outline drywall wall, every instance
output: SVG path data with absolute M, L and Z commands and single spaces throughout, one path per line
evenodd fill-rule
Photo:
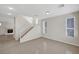
M 1 16 L 0 19 L 0 23 L 2 23 L 2 25 L 0 27 L 0 35 L 7 35 L 7 29 L 13 29 L 14 31 L 14 18 L 12 17 Z
M 61 41 L 62 42 L 74 45 L 79 46 L 79 33 L 78 35 L 79 31 L 79 26 L 78 28 L 79 24 L 79 12 L 74 12 L 69 14 L 57 16 L 55 17 L 51 17 L 43 20 L 43 21 L 47 21 L 47 33 L 43 35 L 43 36 L 53 40 Z M 76 35 L 74 39 L 72 39 L 67 37 L 66 34 L 66 26 L 65 28 L 66 23 L 65 22 L 67 17 L 71 17 L 69 16 L 75 16 L 76 24 L 76 31 L 75 29 Z

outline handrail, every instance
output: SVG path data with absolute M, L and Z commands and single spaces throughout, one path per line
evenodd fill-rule
M 33 27 L 30 28 L 30 29 L 21 35 L 21 38 L 25 36 Z
M 25 26 L 26 28 L 20 35 L 19 33 L 19 39 L 20 39 L 26 35 L 33 27 L 31 27 L 31 28 L 27 30 L 27 25 Z M 24 26 L 23 25 L 23 27 L 24 27 Z

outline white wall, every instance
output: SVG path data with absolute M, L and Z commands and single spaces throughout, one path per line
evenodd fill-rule
M 65 21 L 67 17 L 71 16 L 75 16 L 75 20 L 77 21 L 76 25 L 79 26 L 79 12 L 76 12 L 72 13 L 64 15 L 53 17 L 42 20 L 45 21 L 43 20 L 47 21 L 47 33 L 43 35 L 45 36 L 43 37 L 46 37 L 50 39 L 62 42 L 74 45 L 79 46 L 79 31 L 79 27 L 76 27 L 77 31 L 78 30 L 77 34 L 78 33 L 74 39 L 71 39 L 66 36 L 66 32 Z
M 7 29 L 14 29 L 14 18 L 13 17 L 9 17 L 1 16 L 0 18 L 0 22 L 3 24 L 0 26 L 0 35 L 5 35 L 6 34 L 7 36 Z

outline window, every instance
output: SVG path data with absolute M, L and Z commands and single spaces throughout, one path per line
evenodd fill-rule
M 0 23 L 0 27 L 2 24 L 3 23 Z
M 47 21 L 43 21 L 42 26 L 43 24 L 43 34 L 46 34 L 47 32 Z
M 74 28 L 75 23 L 74 20 L 75 22 L 75 17 L 68 17 L 66 20 L 66 33 L 68 37 L 70 37 L 74 38 L 74 30 L 75 26 Z

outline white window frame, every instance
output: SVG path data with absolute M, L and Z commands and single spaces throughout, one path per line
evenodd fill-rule
M 47 33 L 47 21 L 43 21 L 42 23 L 42 27 L 43 31 L 42 30 L 43 34 L 45 34 Z
M 66 37 L 74 39 L 75 35 L 75 26 L 76 22 L 75 24 L 76 20 L 75 22 L 75 16 L 70 16 L 66 18 Z M 67 25 L 67 19 L 69 19 L 70 18 L 74 18 L 74 28 L 68 28 Z M 68 36 L 67 29 L 73 29 L 74 31 L 74 37 L 70 36 Z

